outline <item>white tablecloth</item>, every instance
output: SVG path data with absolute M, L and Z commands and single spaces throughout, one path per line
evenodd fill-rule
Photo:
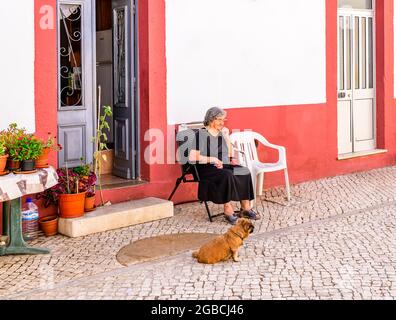
M 8 201 L 19 198 L 25 195 L 33 194 L 41 192 L 56 185 L 58 182 L 58 176 L 55 169 L 51 167 L 44 169 L 37 169 L 37 173 L 29 174 L 17 174 L 11 173 L 7 175 L 0 177 L 0 202 Z

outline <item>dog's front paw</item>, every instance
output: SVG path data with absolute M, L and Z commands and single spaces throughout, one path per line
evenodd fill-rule
M 237 257 L 233 257 L 233 261 L 236 262 L 240 262 L 241 260 Z

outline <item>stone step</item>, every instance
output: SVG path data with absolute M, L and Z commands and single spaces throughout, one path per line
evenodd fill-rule
M 69 237 L 79 237 L 110 230 L 122 228 L 134 225 L 172 217 L 174 212 L 173 202 L 161 199 L 151 197 L 143 199 L 120 203 L 109 206 L 99 207 L 95 211 L 85 214 L 83 217 L 71 219 L 59 218 L 58 232 Z

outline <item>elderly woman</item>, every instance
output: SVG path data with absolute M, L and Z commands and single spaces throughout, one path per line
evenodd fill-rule
M 235 224 L 238 217 L 235 213 L 230 201 L 240 201 L 242 210 L 239 215 L 256 220 L 261 217 L 251 209 L 250 201 L 254 199 L 253 185 L 249 169 L 240 166 L 236 164 L 236 159 L 233 158 L 233 149 L 228 135 L 228 131 L 224 126 L 226 112 L 219 108 L 215 107 L 207 110 L 204 122 L 205 127 L 197 131 L 189 155 L 189 161 L 197 163 L 197 168 L 201 181 L 199 185 L 198 198 L 203 201 L 210 201 L 217 204 L 224 204 L 224 211 L 226 218 L 231 224 Z

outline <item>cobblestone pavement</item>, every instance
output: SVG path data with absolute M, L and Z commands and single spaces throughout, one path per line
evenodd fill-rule
M 289 203 L 283 200 L 283 188 L 276 188 L 266 191 L 258 205 L 264 217 L 255 223 L 256 229 L 240 251 L 241 262 L 235 263 L 231 261 L 214 265 L 197 264 L 188 251 L 176 256 L 123 268 L 114 257 L 119 249 L 133 241 L 157 235 L 184 232 L 199 232 L 224 233 L 230 226 L 220 217 L 210 224 L 203 206 L 198 203 L 175 206 L 175 217 L 158 221 L 74 239 L 59 236 L 35 240 L 31 245 L 51 248 L 51 255 L 0 257 L 0 299 L 392 299 L 396 298 L 396 166 L 371 171 L 318 180 L 292 186 L 293 201 Z

